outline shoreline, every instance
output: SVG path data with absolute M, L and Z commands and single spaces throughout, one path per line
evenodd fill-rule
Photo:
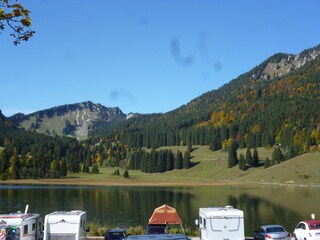
M 151 180 L 144 181 L 130 180 L 126 179 L 120 180 L 96 180 L 88 179 L 74 178 L 52 179 L 49 178 L 45 179 L 29 179 L 7 180 L 1 180 L 0 185 L 46 185 L 79 186 L 103 186 L 107 187 L 111 186 L 136 187 L 146 187 L 151 186 L 158 187 L 173 186 L 171 187 L 187 186 L 191 187 L 195 186 L 219 186 L 242 185 L 259 185 L 278 186 L 301 187 L 320 187 L 320 184 L 315 184 L 283 183 L 251 182 L 244 182 L 222 181 L 197 181 L 193 182 L 189 181 L 184 182 L 180 181 L 149 181 Z
M 134 181 L 126 180 L 91 180 L 85 179 L 68 178 L 64 179 L 30 179 L 8 180 L 4 180 L 0 181 L 0 185 L 29 185 L 27 184 L 34 185 L 58 185 L 73 186 L 77 185 L 88 186 L 147 186 L 191 186 L 207 186 L 238 185 L 242 185 L 242 183 L 232 182 L 219 182 L 215 181 L 191 182 L 167 181 L 163 182 L 157 181 L 140 181 L 132 180 Z

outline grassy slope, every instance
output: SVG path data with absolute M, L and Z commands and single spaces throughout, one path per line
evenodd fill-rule
M 240 171 L 237 166 L 231 169 L 227 168 L 227 152 L 218 151 L 214 152 L 210 151 L 207 146 L 194 146 L 191 156 L 195 166 L 189 169 L 175 170 L 159 174 L 148 174 L 137 171 L 129 170 L 130 179 L 124 179 L 122 176 L 124 170 L 120 169 L 120 176 L 113 176 L 112 174 L 116 168 L 100 168 L 100 174 L 80 174 L 80 179 L 78 174 L 71 174 L 70 177 L 82 182 L 95 181 L 100 184 L 138 184 L 151 185 L 158 184 L 175 185 L 200 184 L 229 183 L 265 183 L 288 184 L 315 184 L 320 185 L 320 151 L 316 152 L 308 153 L 266 169 L 263 167 L 255 168 L 251 168 L 246 171 Z M 271 158 L 273 149 L 258 148 L 259 159 L 262 161 L 267 157 Z M 179 150 L 184 151 L 185 147 L 173 147 L 173 150 Z M 238 155 L 241 153 L 245 154 L 246 149 L 238 150 Z
M 272 183 L 309 184 L 313 184 L 320 185 L 320 151 L 317 152 L 307 153 L 282 163 L 260 171 L 256 171 L 249 175 L 238 179 L 244 182 L 257 182 L 264 183 L 262 182 Z

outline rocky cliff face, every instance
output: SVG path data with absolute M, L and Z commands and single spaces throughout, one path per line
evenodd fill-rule
M 93 123 L 97 121 L 105 121 L 107 122 L 118 119 L 122 119 L 127 116 L 117 107 L 112 108 L 90 102 L 84 102 L 82 103 L 65 105 L 56 107 L 25 115 L 20 113 L 11 117 L 11 120 L 17 125 L 25 129 L 47 134 L 64 136 L 65 135 L 75 137 L 79 139 L 86 138 L 88 135 Z
M 251 80 L 268 80 L 277 77 L 281 77 L 286 74 L 298 69 L 307 63 L 308 61 L 313 60 L 320 54 L 320 45 L 315 47 L 304 51 L 298 54 L 289 54 L 279 53 L 274 55 L 265 61 L 262 65 L 263 67 L 258 70 L 260 71 L 254 72 L 251 76 Z

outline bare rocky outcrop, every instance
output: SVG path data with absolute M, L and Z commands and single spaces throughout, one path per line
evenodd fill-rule
M 15 115 L 10 118 L 16 125 L 28 130 L 34 130 L 37 132 L 52 135 L 68 136 L 75 137 L 79 139 L 82 139 L 87 137 L 93 124 L 98 121 L 103 121 L 108 122 L 117 119 L 125 119 L 126 115 L 117 107 L 106 107 L 100 104 L 96 104 L 89 101 L 80 103 L 64 105 L 51 108 L 26 115 L 20 113 Z
M 291 54 L 279 53 L 274 55 L 261 64 L 263 66 L 262 69 L 259 65 L 259 71 L 254 71 L 251 75 L 251 80 L 267 80 L 272 79 L 276 77 L 281 77 L 293 71 L 298 69 L 303 66 L 308 62 L 315 59 L 320 53 L 320 45 L 315 47 L 304 51 L 298 54 Z

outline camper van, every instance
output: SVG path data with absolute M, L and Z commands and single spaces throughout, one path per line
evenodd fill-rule
M 86 232 L 89 231 L 86 227 L 86 211 L 74 210 L 72 211 L 56 211 L 46 215 L 44 225 L 44 240 L 82 240 L 87 239 Z
M 231 206 L 226 206 L 224 207 L 215 207 L 199 208 L 199 219 L 196 219 L 195 223 L 199 226 L 200 234 L 200 240 L 207 240 L 211 239 L 220 240 L 245 240 L 244 225 L 244 215 L 242 210 L 236 209 Z
M 0 226 L 1 230 L 0 237 L 4 239 L 8 239 L 31 240 L 42 240 L 42 222 L 39 214 L 28 213 L 28 205 L 27 205 L 24 213 L 19 211 L 15 213 L 3 214 L 0 215 Z

